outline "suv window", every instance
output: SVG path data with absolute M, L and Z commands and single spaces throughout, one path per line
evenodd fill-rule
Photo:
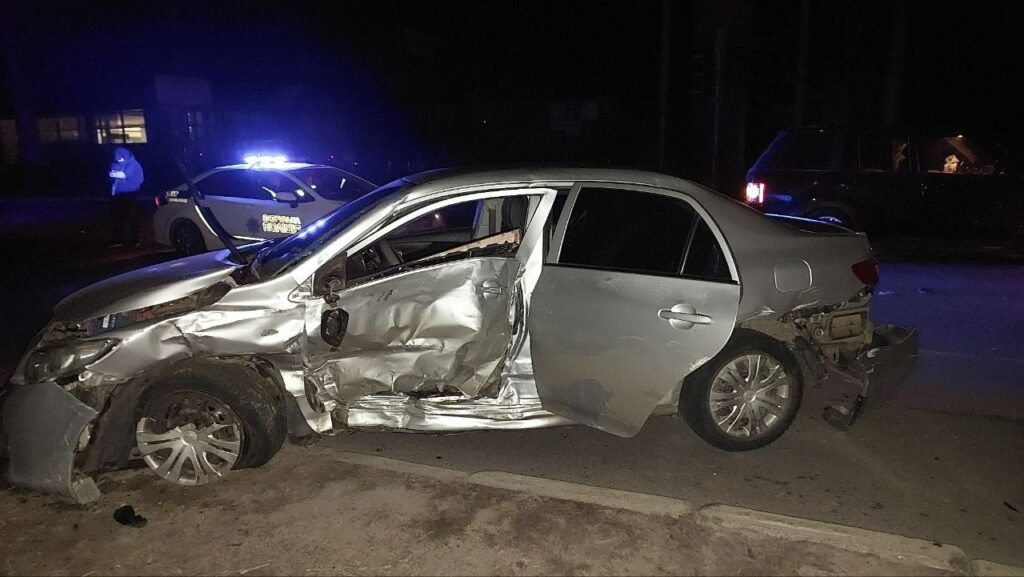
M 924 138 L 918 141 L 918 158 L 922 172 L 953 174 L 977 174 L 986 175 L 993 174 L 995 170 L 995 163 L 992 157 L 978 145 L 967 140 L 962 135 L 952 137 Z
M 227 170 L 212 174 L 198 182 L 197 186 L 204 195 L 225 197 L 264 200 L 271 200 L 271 195 L 260 187 L 254 179 L 250 177 L 249 171 L 239 170 Z
M 835 140 L 835 133 L 826 131 L 800 131 L 798 132 L 787 132 L 780 136 L 781 140 L 773 146 L 769 158 L 765 158 L 761 168 L 780 170 L 830 170 Z
M 907 159 L 907 139 L 899 136 L 895 137 L 885 134 L 866 134 L 859 137 L 859 167 L 861 171 L 884 172 L 905 172 L 909 170 Z
M 559 258 L 561 264 L 652 274 L 678 275 L 682 271 L 686 247 L 694 220 L 694 211 L 688 203 L 680 199 L 652 193 L 602 188 L 583 188 L 575 202 L 568 223 Z

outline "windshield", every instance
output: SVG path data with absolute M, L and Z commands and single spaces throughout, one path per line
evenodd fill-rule
M 290 175 L 298 180 L 308 188 L 318 195 L 329 200 L 350 202 L 375 189 L 375 185 L 359 177 L 336 168 L 326 167 L 314 167 L 289 171 Z
M 362 196 L 336 209 L 292 235 L 260 251 L 257 255 L 253 265 L 261 278 L 267 278 L 278 275 L 310 255 L 340 234 L 360 217 L 376 206 L 379 201 L 411 183 L 400 179 Z

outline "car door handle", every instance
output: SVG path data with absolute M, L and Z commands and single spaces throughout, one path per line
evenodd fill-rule
M 480 291 L 484 296 L 505 294 L 507 291 L 506 287 L 502 286 L 497 280 L 489 279 L 482 282 L 479 286 Z
M 713 320 L 711 316 L 697 313 L 692 305 L 682 303 L 674 306 L 670 309 L 663 309 L 659 310 L 658 316 L 663 319 L 668 320 L 670 325 L 674 328 L 683 330 L 692 328 L 695 325 L 711 325 Z

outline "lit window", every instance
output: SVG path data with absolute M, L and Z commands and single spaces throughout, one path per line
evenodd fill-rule
M 79 141 L 81 137 L 80 127 L 81 123 L 80 119 L 76 117 L 51 117 L 37 119 L 38 137 L 40 143 L 47 144 L 62 142 L 72 142 Z
M 0 151 L 2 151 L 2 160 L 4 164 L 13 164 L 17 161 L 18 153 L 18 138 L 16 122 L 12 119 L 0 119 Z
M 96 116 L 96 129 L 97 143 L 101 144 L 146 143 L 147 139 L 144 111 L 140 109 L 131 109 Z

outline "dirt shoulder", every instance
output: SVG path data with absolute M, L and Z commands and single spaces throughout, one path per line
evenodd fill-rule
M 323 448 L 287 446 L 267 467 L 234 473 L 223 482 L 187 490 L 158 480 L 146 470 L 123 471 L 100 479 L 105 495 L 95 504 L 80 506 L 12 488 L 0 493 L 0 571 L 6 574 L 92 574 L 324 575 L 415 574 L 435 575 L 552 574 L 853 574 L 892 575 L 952 573 L 821 544 L 777 538 L 702 524 L 699 515 L 654 514 L 473 483 L 457 476 L 419 474 L 336 460 L 337 453 Z M 114 510 L 128 503 L 147 521 L 141 528 L 115 522 Z

